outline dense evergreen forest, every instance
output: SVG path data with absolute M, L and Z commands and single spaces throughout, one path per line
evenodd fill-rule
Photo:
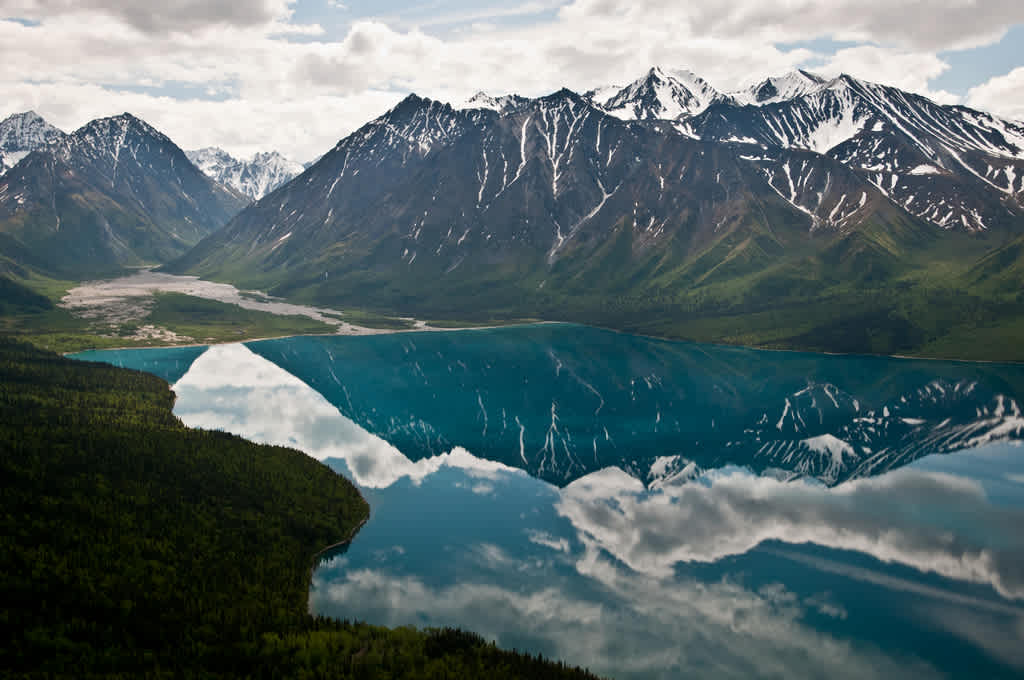
M 311 559 L 322 548 L 352 536 L 370 509 L 352 484 L 298 451 L 254 444 L 225 433 L 186 429 L 172 413 L 174 396 L 165 382 L 149 374 L 70 360 L 0 336 L 0 677 L 124 677 L 593 678 L 589 673 L 519 653 L 503 651 L 473 634 L 455 630 L 390 629 L 309 616 L 307 602 Z

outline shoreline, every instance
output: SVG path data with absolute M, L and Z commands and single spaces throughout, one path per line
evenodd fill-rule
M 327 553 L 336 549 L 349 546 L 354 540 L 363 527 L 367 524 L 370 519 L 372 508 L 370 508 L 369 503 L 363 498 L 367 506 L 367 515 L 351 531 L 349 536 L 343 540 L 323 548 L 312 556 L 311 562 L 308 573 L 305 591 L 307 596 L 307 614 L 312 615 L 312 602 L 311 597 L 313 585 L 313 577 L 317 568 L 319 567 L 321 558 Z M 349 481 L 362 498 L 362 493 L 355 484 L 350 479 Z M 338 472 L 331 471 L 335 474 L 341 476 Z
M 618 334 L 665 342 L 682 343 L 766 352 L 782 352 L 837 357 L 855 357 L 904 360 L 967 363 L 973 364 L 1014 365 L 1024 364 L 1024 360 L 974 359 L 951 357 L 920 356 L 905 354 L 885 354 L 825 351 L 793 348 L 763 347 L 715 341 L 701 341 L 639 333 L 603 326 L 570 321 L 545 320 L 481 326 L 436 327 L 427 325 L 404 329 L 376 329 L 348 324 L 365 332 L 353 333 L 299 333 L 206 343 L 162 344 L 139 346 L 123 346 L 103 348 L 90 348 L 60 353 L 65 356 L 94 351 L 111 351 L 208 347 L 301 337 L 357 337 L 428 332 L 460 332 L 478 330 L 490 330 L 528 326 L 563 325 L 575 325 L 598 329 Z
M 619 334 L 659 341 L 749 350 L 761 352 L 778 352 L 806 354 L 820 356 L 845 357 L 855 357 L 887 359 L 954 362 L 961 363 L 1023 365 L 1024 360 L 998 359 L 973 359 L 950 357 L 918 356 L 905 354 L 891 354 L 856 352 L 833 352 L 820 350 L 773 347 L 763 347 L 719 341 L 701 341 L 639 333 L 610 327 L 571 321 L 545 321 L 539 323 L 550 324 L 563 324 L 576 325 L 603 330 Z
M 151 268 L 143 268 L 134 274 L 116 279 L 81 282 L 65 294 L 62 303 L 68 303 L 74 292 L 98 294 L 99 300 L 96 304 L 61 304 L 70 311 L 74 307 L 100 307 L 137 298 L 153 297 L 159 291 L 176 292 L 281 316 L 297 314 L 335 326 L 335 332 L 317 333 L 288 333 L 273 336 L 233 339 L 229 341 L 171 343 L 158 341 L 154 344 L 117 346 L 104 348 L 90 347 L 61 354 L 66 356 L 89 351 L 117 351 L 141 349 L 166 349 L 178 347 L 207 347 L 299 337 L 352 337 L 403 333 L 487 330 L 519 326 L 567 324 L 584 326 L 657 341 L 696 344 L 761 351 L 800 353 L 822 356 L 854 357 L 953 362 L 977 364 L 1024 364 L 1024 360 L 1000 359 L 976 359 L 953 357 L 861 352 L 835 352 L 787 347 L 768 347 L 711 340 L 703 341 L 635 332 L 600 325 L 569 321 L 535 320 L 467 326 L 437 327 L 413 317 L 394 316 L 390 318 L 411 323 L 409 328 L 373 328 L 348 322 L 343 311 L 306 305 L 272 297 L 262 291 L 238 289 L 231 284 L 204 280 L 195 276 L 183 276 L 153 272 Z
M 87 352 L 188 348 L 221 346 L 302 337 L 368 337 L 373 336 L 415 333 L 462 332 L 478 330 L 491 330 L 521 326 L 573 324 L 571 322 L 549 321 L 539 321 L 535 322 L 520 322 L 498 325 L 453 327 L 445 328 L 427 326 L 402 329 L 375 329 L 364 327 L 357 327 L 367 332 L 355 333 L 295 333 L 282 335 L 203 343 L 196 342 L 179 344 L 158 344 L 138 346 L 124 346 L 97 348 L 93 347 L 61 353 L 65 357 Z

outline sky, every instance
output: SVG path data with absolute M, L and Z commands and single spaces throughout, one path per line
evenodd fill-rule
M 504 3 L 433 0 L 0 0 L 0 117 L 31 109 L 68 132 L 93 119 L 128 111 L 148 121 L 185 149 L 218 146 L 241 158 L 272 149 L 303 163 L 326 152 L 347 135 L 411 93 L 457 103 L 480 91 L 538 96 L 566 87 L 580 92 L 606 84 L 628 84 L 653 66 L 690 69 L 724 92 L 800 67 L 828 76 L 844 73 L 924 94 L 942 103 L 963 104 L 1024 121 L 1024 1 L 1011 0 L 514 0 Z

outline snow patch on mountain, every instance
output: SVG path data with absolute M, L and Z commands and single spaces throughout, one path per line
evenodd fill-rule
M 831 483 L 837 480 L 848 460 L 856 458 L 855 452 L 852 446 L 846 442 L 830 434 L 826 434 L 801 440 L 801 444 L 828 461 L 826 471 L 820 475 L 823 479 Z
M 868 116 L 857 116 L 855 103 L 847 96 L 839 95 L 838 100 L 840 104 L 840 111 L 830 117 L 823 117 L 821 124 L 811 130 L 806 137 L 805 148 L 823 154 L 855 136 L 863 130 Z

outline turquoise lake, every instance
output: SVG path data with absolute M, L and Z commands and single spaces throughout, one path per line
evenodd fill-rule
M 88 352 L 76 356 L 152 372 L 171 382 L 178 397 L 175 412 L 189 426 L 223 429 L 260 441 L 295 446 L 356 481 L 371 505 L 371 518 L 348 549 L 331 555 L 315 570 L 309 606 L 318 613 L 388 625 L 463 626 L 509 647 L 542 653 L 614 678 L 849 677 L 1024 678 L 1024 366 L 775 352 L 654 340 L 572 325 L 554 324 L 485 330 L 350 337 L 302 337 L 214 347 Z

